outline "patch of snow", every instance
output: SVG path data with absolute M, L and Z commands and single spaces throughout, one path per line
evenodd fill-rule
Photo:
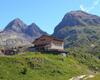
M 79 76 L 70 78 L 69 80 L 82 80 L 80 79 L 85 80 L 87 80 L 85 79 L 96 77 L 93 75 L 81 75 Z
M 94 78 L 96 76 L 92 75 L 89 75 L 83 79 L 85 80 L 89 78 Z
M 96 46 L 93 44 L 91 44 L 91 47 L 94 48 Z
M 60 54 L 64 57 L 66 57 L 66 53 L 62 53 Z
M 79 75 L 81 76 L 74 77 L 68 80 L 78 80 L 82 79 L 87 75 Z

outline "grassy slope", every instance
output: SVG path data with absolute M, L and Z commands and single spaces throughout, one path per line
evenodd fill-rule
M 0 57 L 0 80 L 67 80 L 72 77 L 75 76 L 82 74 L 86 74 L 87 72 L 87 67 L 81 64 L 71 56 L 68 56 L 65 58 L 60 55 L 47 54 L 33 53 L 27 53 L 25 54 L 18 55 L 12 56 Z
M 100 48 L 100 47 L 96 47 L 99 49 L 95 49 L 97 50 L 95 51 L 96 50 L 89 47 L 87 46 L 83 47 L 85 46 L 82 47 L 78 48 L 80 47 L 75 47 L 71 49 L 72 48 L 68 49 L 70 53 L 68 54 L 74 57 L 80 64 L 83 64 L 87 66 L 89 70 L 92 70 L 90 71 L 97 73 L 92 75 L 96 76 L 94 78 L 86 79 L 89 80 L 100 80 L 100 59 L 97 58 L 100 57 L 100 52 L 98 51 Z M 88 73 L 91 75 L 91 72 Z
M 93 71 L 97 71 L 100 72 L 100 59 L 98 59 L 98 57 L 93 54 L 89 52 L 89 48 L 87 47 L 83 47 L 77 48 L 78 47 L 71 49 L 70 47 L 69 51 L 70 53 L 68 54 L 74 57 L 78 62 L 87 66 L 88 66 L 89 69 Z M 99 54 L 100 57 L 100 53 L 96 53 L 94 54 Z

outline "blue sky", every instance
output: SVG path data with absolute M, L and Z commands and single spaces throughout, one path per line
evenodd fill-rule
M 0 29 L 2 29 L 12 20 L 16 18 L 19 18 L 25 22 L 25 23 L 29 25 L 30 24 L 34 22 L 35 23 L 43 30 L 51 34 L 51 32 L 52 34 L 55 27 L 62 19 L 65 14 L 70 11 L 76 10 L 80 10 L 80 9 L 100 16 L 100 0 L 0 0 Z

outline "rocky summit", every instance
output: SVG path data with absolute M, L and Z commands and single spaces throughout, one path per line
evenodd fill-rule
M 79 46 L 83 44 L 88 44 L 90 45 L 91 43 L 96 41 L 97 43 L 100 39 L 100 17 L 92 14 L 87 13 L 83 11 L 77 10 L 79 11 L 72 11 L 67 13 L 62 20 L 56 27 L 54 30 L 53 36 L 57 37 L 58 38 L 63 39 L 65 41 L 65 45 L 66 47 Z
M 31 44 L 32 41 L 37 38 L 41 36 L 42 35 L 46 35 L 47 33 L 43 31 L 34 23 L 33 23 L 30 25 L 25 24 L 23 21 L 18 18 L 17 18 L 13 20 L 5 27 L 5 29 L 1 32 L 0 33 L 0 44 L 1 48 L 3 46 L 23 46 Z

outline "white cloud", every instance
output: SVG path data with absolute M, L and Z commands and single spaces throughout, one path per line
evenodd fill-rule
M 94 9 L 95 9 L 95 7 L 99 4 L 100 0 L 96 0 L 92 3 L 94 4 L 90 7 L 89 8 L 85 6 L 82 4 L 80 5 L 80 9 L 83 11 L 88 12 Z
M 87 12 L 89 11 L 84 7 L 85 6 L 81 4 L 80 7 L 81 10 Z
M 88 9 L 83 6 L 85 5 L 81 4 L 80 7 L 81 10 L 87 12 L 88 12 Z

